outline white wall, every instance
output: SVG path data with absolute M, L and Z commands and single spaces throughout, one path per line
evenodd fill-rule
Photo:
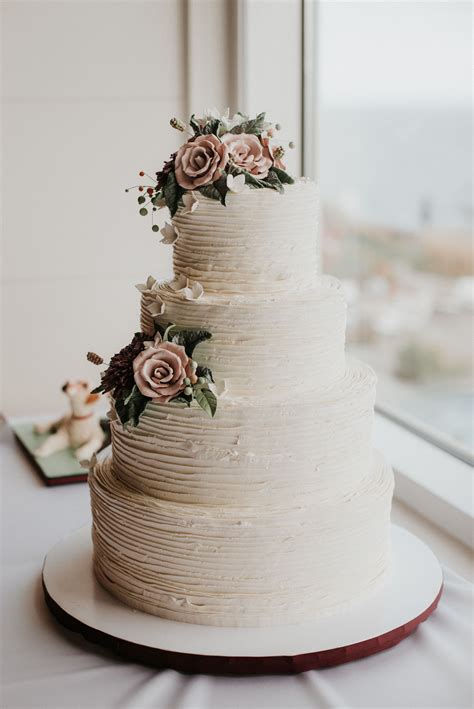
M 265 110 L 269 119 L 282 125 L 282 131 L 278 136 L 284 142 L 294 141 L 296 149 L 287 151 L 284 161 L 289 172 L 293 175 L 301 175 L 301 160 L 302 128 L 301 111 L 302 104 L 301 61 L 301 0 L 240 0 L 240 13 L 239 24 L 240 40 L 238 44 L 239 68 L 238 89 L 238 108 L 252 115 Z
M 66 378 L 83 377 L 98 380 L 98 370 L 84 360 L 89 348 L 108 357 L 126 343 L 138 324 L 138 293 L 133 286 L 151 273 L 159 278 L 169 275 L 171 250 L 159 244 L 148 220 L 137 215 L 136 194 L 125 194 L 124 187 L 138 182 L 138 170 L 157 171 L 180 139 L 167 123 L 171 115 L 185 115 L 185 8 L 182 0 L 124 1 L 17 1 L 3 3 L 4 102 L 3 125 L 3 200 L 4 204 L 2 297 L 3 305 L 3 410 L 9 415 L 52 411 L 65 406 L 60 387 Z
M 135 193 L 124 194 L 124 187 L 138 183 L 141 168 L 153 174 L 183 139 L 167 125 L 173 115 L 185 118 L 192 111 L 198 113 L 209 106 L 254 112 L 267 110 L 271 118 L 284 124 L 284 138 L 300 143 L 300 93 L 298 41 L 300 29 L 299 0 L 15 0 L 3 2 L 3 169 L 2 382 L 2 410 L 8 415 L 44 413 L 65 407 L 60 387 L 67 378 L 85 377 L 98 382 L 100 372 L 84 359 L 89 349 L 108 357 L 126 344 L 138 326 L 139 296 L 133 285 L 150 275 L 165 279 L 171 271 L 171 248 L 161 245 L 147 218 L 139 217 Z M 299 150 L 289 153 L 287 163 L 291 173 L 300 174 Z M 261 32 L 271 15 L 273 32 Z

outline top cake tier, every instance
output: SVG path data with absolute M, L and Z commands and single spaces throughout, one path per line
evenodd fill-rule
M 228 193 L 225 205 L 198 192 L 193 193 L 198 204 L 192 212 L 180 207 L 171 222 L 179 235 L 174 243 L 173 267 L 176 276 L 183 275 L 200 283 L 206 292 L 230 293 L 279 292 L 289 289 L 304 288 L 313 282 L 319 270 L 317 235 L 317 192 L 315 184 L 308 180 L 300 180 L 292 185 L 286 185 L 282 194 L 270 189 L 247 189 L 240 194 Z

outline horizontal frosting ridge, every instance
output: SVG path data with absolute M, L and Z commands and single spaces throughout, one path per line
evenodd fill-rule
M 205 294 L 197 300 L 187 300 L 183 294 L 174 290 L 169 283 L 156 284 L 154 288 L 141 293 L 141 327 L 144 332 L 152 332 L 155 321 L 164 326 L 173 321 L 183 328 L 205 329 L 212 333 L 212 339 L 199 345 L 199 360 L 211 368 L 216 379 L 225 384 L 225 388 L 233 395 L 264 396 L 280 395 L 287 389 L 299 393 L 308 389 L 315 390 L 337 380 L 343 375 L 345 367 L 344 349 L 346 318 L 346 305 L 341 285 L 336 279 L 324 276 L 317 279 L 310 287 L 279 294 L 251 294 L 234 296 L 227 294 Z M 150 307 L 158 302 L 164 305 L 164 312 L 154 319 Z
M 240 194 L 228 194 L 225 207 L 215 200 L 209 199 L 198 193 L 194 193 L 199 207 L 193 212 L 179 209 L 172 222 L 179 235 L 173 246 L 173 266 L 176 275 L 185 275 L 202 283 L 205 290 L 234 293 L 255 291 L 259 292 L 266 289 L 285 290 L 295 284 L 310 283 L 318 273 L 317 220 L 317 193 L 315 185 L 310 181 L 301 180 L 293 185 L 286 185 L 283 196 L 274 190 L 262 189 L 250 189 Z
M 350 363 L 343 378 L 319 393 L 317 400 L 309 393 L 296 399 L 282 397 L 274 401 L 239 398 L 220 398 L 219 415 L 211 420 L 195 407 L 188 409 L 176 404 L 148 405 L 137 427 L 123 427 L 119 421 L 112 422 L 114 468 L 119 478 L 132 487 L 165 499 L 202 504 L 211 499 L 215 504 L 261 506 L 273 505 L 288 494 L 303 498 L 307 495 L 322 496 L 352 488 L 365 474 L 370 461 L 375 385 L 375 376 L 368 366 L 355 361 Z
M 91 475 L 92 504 L 94 519 L 95 569 L 103 585 L 129 605 L 161 616 L 188 622 L 222 625 L 249 625 L 282 624 L 307 620 L 338 609 L 382 581 L 387 570 L 389 549 L 388 519 L 393 481 L 390 469 L 377 454 L 371 468 L 357 488 L 323 503 L 294 504 L 291 500 L 275 508 L 265 510 L 222 508 L 213 506 L 174 503 L 152 498 L 125 485 L 115 477 L 109 461 L 97 465 Z

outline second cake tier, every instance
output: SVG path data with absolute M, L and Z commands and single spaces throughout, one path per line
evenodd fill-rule
M 199 345 L 199 362 L 210 367 L 216 380 L 233 396 L 264 397 L 268 400 L 288 396 L 294 398 L 309 391 L 315 392 L 332 384 L 342 377 L 345 369 L 344 345 L 345 341 L 346 305 L 340 282 L 329 276 L 322 276 L 311 287 L 278 294 L 221 295 L 205 293 L 197 299 L 189 299 L 189 291 L 177 290 L 174 283 L 156 283 L 141 294 L 141 329 L 152 334 L 154 322 L 153 314 L 158 309 L 162 311 L 156 318 L 164 327 L 171 322 L 182 328 L 209 330 L 213 338 Z
M 211 420 L 197 407 L 188 408 L 179 404 L 148 404 L 137 427 L 123 427 L 119 420 L 112 423 L 114 467 L 117 477 L 129 486 L 156 498 L 178 502 L 235 506 L 241 505 L 260 508 L 289 499 L 301 501 L 309 495 L 322 502 L 329 496 L 353 490 L 366 474 L 370 465 L 373 413 L 376 379 L 371 369 L 363 363 L 351 362 L 342 378 L 334 385 L 328 387 L 316 397 L 309 395 L 272 401 L 224 397 L 219 400 L 219 414 Z

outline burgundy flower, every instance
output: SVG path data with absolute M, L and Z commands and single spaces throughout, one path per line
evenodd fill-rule
M 165 186 L 169 173 L 173 170 L 176 153 L 173 153 L 170 157 L 170 159 L 164 163 L 162 170 L 156 173 L 157 183 L 155 189 L 158 191 L 162 189 Z

